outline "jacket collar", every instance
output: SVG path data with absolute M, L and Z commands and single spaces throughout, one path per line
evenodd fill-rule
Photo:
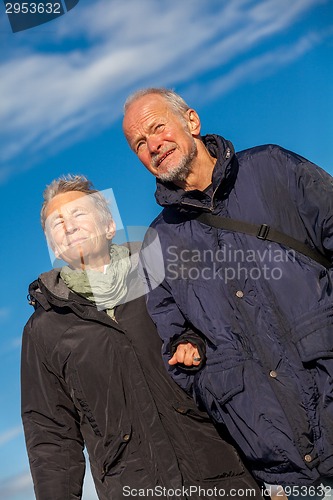
M 222 184 L 226 184 L 226 190 L 230 183 L 229 181 L 233 182 L 238 169 L 236 165 L 234 150 L 232 143 L 220 136 L 211 134 L 202 137 L 204 144 L 212 157 L 217 158 L 212 177 L 213 192 L 219 191 Z M 157 188 L 155 193 L 155 197 L 158 204 L 162 206 L 177 205 L 189 205 L 193 207 L 207 208 L 211 208 L 211 197 L 204 192 L 197 190 L 189 191 L 185 191 L 181 188 L 170 182 L 163 182 L 157 179 Z
M 31 283 L 29 287 L 29 303 L 36 308 L 38 303 L 46 310 L 51 309 L 51 305 L 58 307 L 70 307 L 78 312 L 85 311 L 87 306 L 91 309 L 95 309 L 94 304 L 87 299 L 71 291 L 60 277 L 60 268 L 56 268 L 41 274 L 38 279 Z M 138 266 L 139 254 L 141 247 L 141 242 L 129 242 L 124 244 L 130 251 L 130 258 L 132 267 L 128 279 L 128 284 L 129 290 L 127 295 L 124 300 L 133 300 L 139 293 L 143 294 L 141 281 L 138 277 Z M 137 290 L 141 284 L 140 291 Z

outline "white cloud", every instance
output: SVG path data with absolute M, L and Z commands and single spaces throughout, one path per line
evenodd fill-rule
M 9 345 L 9 348 L 12 350 L 16 349 L 20 349 L 22 344 L 22 337 L 17 337 L 13 339 L 12 339 Z
M 23 430 L 22 426 L 16 426 L 4 432 L 0 433 L 0 446 L 2 446 L 22 434 Z
M 5 308 L 4 307 L 0 308 L 0 320 L 3 319 L 5 319 L 9 317 L 10 313 L 10 312 L 9 308 Z
M 267 52 L 251 59 L 236 67 L 227 74 L 215 79 L 211 82 L 204 82 L 205 93 L 203 89 L 199 90 L 199 85 L 193 86 L 190 91 L 192 94 L 201 92 L 204 96 L 204 99 L 210 100 L 215 98 L 216 96 L 225 94 L 234 88 L 250 80 L 255 81 L 264 76 L 268 76 L 276 70 L 276 66 L 282 67 L 292 62 L 310 50 L 320 41 L 318 35 L 313 33 L 304 37 L 297 41 L 293 47 L 281 47 L 273 51 Z
M 119 1 L 99 0 L 88 6 L 80 5 L 52 24 L 52 30 L 23 34 L 0 68 L 3 76 L 0 81 L 0 92 L 3 97 L 0 112 L 0 132 L 3 136 L 2 153 L 3 169 L 0 173 L 0 181 L 10 175 L 10 163 L 25 153 L 25 169 L 37 156 L 48 148 L 48 154 L 103 129 L 120 117 L 122 103 L 132 89 L 148 85 L 176 86 L 185 84 L 217 68 L 225 74 L 210 87 L 214 93 L 224 92 L 241 82 L 243 75 L 251 75 L 259 64 L 263 71 L 272 71 L 272 54 L 282 54 L 282 48 L 275 48 L 260 57 L 253 55 L 252 50 L 282 34 L 308 11 L 328 0 L 269 0 L 262 2 L 251 0 L 237 0 L 230 2 L 193 0 L 158 2 L 151 0 L 135 0 Z M 296 58 L 304 39 L 304 33 L 302 38 L 294 40 L 288 51 Z M 274 60 L 274 71 L 287 62 L 287 58 L 282 56 Z M 53 50 L 44 50 L 45 36 Z M 308 37 L 309 48 L 318 41 Z
M 0 345 L 0 357 L 5 356 L 14 351 L 20 351 L 22 343 L 22 337 L 20 336 L 18 337 L 10 338 L 6 338 Z M 1 442 L 1 437 L 0 439 L 0 444 Z
M 33 493 L 33 486 L 31 477 L 28 471 L 7 479 L 0 481 L 0 498 L 8 500 L 33 500 L 35 497 Z

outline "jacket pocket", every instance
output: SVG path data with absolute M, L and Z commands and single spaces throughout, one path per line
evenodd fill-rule
M 301 359 L 304 363 L 314 361 L 321 358 L 333 358 L 333 307 L 327 307 L 327 306 L 315 312 L 311 311 L 299 318 L 291 333 L 293 341 L 294 341 Z
M 117 435 L 113 437 L 109 444 L 107 446 L 108 450 L 106 456 L 102 462 L 100 476 L 101 481 L 103 481 L 106 475 L 109 475 L 112 468 L 112 473 L 117 475 L 121 473 L 124 469 L 126 465 L 126 462 L 123 458 L 124 452 L 131 440 L 132 436 L 132 430 L 129 424 L 127 428 L 123 428 Z
M 226 403 L 237 394 L 243 391 L 244 387 L 244 380 L 243 375 L 244 367 L 243 363 L 232 367 L 228 369 L 221 371 L 221 367 L 218 365 L 216 365 L 216 369 L 210 367 L 209 379 L 211 388 L 213 393 L 219 395 L 218 398 L 221 405 L 223 405 Z
M 291 447 L 293 440 L 293 434 L 283 409 L 279 403 L 268 379 L 269 374 L 265 375 L 260 365 L 252 360 L 233 360 L 229 360 L 207 365 L 198 380 L 196 390 L 212 418 L 217 422 L 225 425 L 231 435 L 250 462 L 259 462 L 267 464 L 267 471 L 271 467 L 277 467 L 286 466 L 288 461 L 285 450 Z

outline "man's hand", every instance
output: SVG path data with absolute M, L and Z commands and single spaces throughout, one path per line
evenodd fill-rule
M 172 357 L 169 361 L 169 365 L 174 365 L 180 363 L 186 366 L 197 366 L 201 363 L 201 358 L 198 350 L 196 346 L 189 342 L 185 342 L 187 343 L 182 343 L 178 345 L 176 351 Z

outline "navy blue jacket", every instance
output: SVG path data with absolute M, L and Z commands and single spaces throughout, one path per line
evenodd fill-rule
M 320 478 L 333 476 L 333 334 L 332 271 L 292 249 L 248 235 L 214 228 L 195 220 L 179 221 L 170 219 L 170 210 L 164 210 L 151 225 L 158 234 L 163 253 L 164 267 L 158 257 L 156 240 L 148 231 L 142 256 L 146 274 L 153 289 L 149 295 L 148 308 L 163 340 L 165 358 L 169 359 L 171 343 L 187 333 L 199 335 L 206 342 L 207 362 L 198 370 L 185 372 L 180 366 L 169 368 L 172 377 L 204 406 L 216 422 L 224 423 L 249 462 L 252 471 L 259 480 L 286 485 L 308 485 Z M 187 218 L 193 210 L 204 210 L 223 216 L 258 224 L 265 223 L 309 245 L 331 259 L 333 250 L 333 181 L 326 172 L 300 156 L 275 145 L 261 146 L 235 154 L 231 143 L 216 134 L 202 138 L 211 155 L 217 158 L 210 189 L 204 191 L 185 191 L 171 183 L 158 182 L 156 196 L 159 204 L 166 207 L 177 207 Z M 162 266 L 165 274 L 162 284 L 155 286 L 162 278 Z

